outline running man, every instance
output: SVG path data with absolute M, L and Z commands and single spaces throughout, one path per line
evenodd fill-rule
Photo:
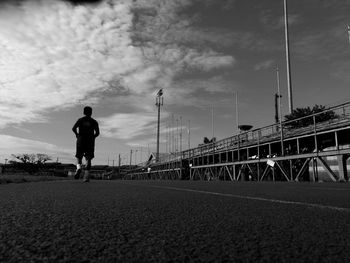
M 72 129 L 75 134 L 77 139 L 76 146 L 76 153 L 75 157 L 77 158 L 77 169 L 75 175 L 75 179 L 79 179 L 82 169 L 82 160 L 84 155 L 86 161 L 86 169 L 84 175 L 84 182 L 89 182 L 89 172 L 91 168 L 91 160 L 94 158 L 95 138 L 99 136 L 100 133 L 98 123 L 96 120 L 91 117 L 92 113 L 92 107 L 86 106 L 83 112 L 85 116 L 77 120 L 75 124 Z

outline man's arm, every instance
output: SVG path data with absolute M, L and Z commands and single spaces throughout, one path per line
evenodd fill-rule
M 79 125 L 78 122 L 80 121 L 77 121 L 73 127 L 72 130 L 76 136 L 77 137 L 78 137 L 78 133 L 77 129 Z
M 95 133 L 94 137 L 95 135 L 95 138 L 99 136 L 100 134 L 98 122 L 96 121 Z

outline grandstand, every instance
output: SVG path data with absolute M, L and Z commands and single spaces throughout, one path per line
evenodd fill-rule
M 160 162 L 150 162 L 139 165 L 137 169 L 130 170 L 124 178 L 143 179 L 151 178 L 156 179 L 226 180 L 253 180 L 260 181 L 264 180 L 281 181 L 348 181 L 348 159 L 350 151 L 350 102 L 348 102 L 302 118 L 275 124 L 245 132 L 214 142 L 202 145 L 185 151 L 174 153 L 167 153 L 165 158 L 160 158 Z M 320 117 L 331 111 L 333 117 L 327 121 Z

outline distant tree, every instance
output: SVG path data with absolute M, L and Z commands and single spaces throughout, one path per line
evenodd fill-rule
M 317 115 L 316 118 L 316 122 L 321 122 L 330 120 L 338 117 L 335 112 L 331 110 Z M 322 112 L 326 110 L 326 107 L 321 105 L 315 105 L 313 108 L 313 113 L 317 113 Z
M 49 155 L 45 154 L 37 153 L 39 154 L 29 154 L 25 153 L 23 154 L 12 154 L 12 156 L 18 161 L 11 161 L 11 163 L 31 174 L 33 174 L 39 171 L 42 166 L 48 161 L 52 159 Z
M 213 139 L 208 139 L 208 137 L 204 137 L 203 142 L 204 144 L 208 144 L 211 143 L 216 142 L 216 137 L 211 138 Z
M 42 154 L 38 153 L 37 155 L 36 153 L 36 163 L 39 164 L 44 164 L 48 161 L 53 159 L 52 158 L 46 154 Z
M 290 121 L 302 118 L 303 119 L 291 122 L 286 125 L 293 128 L 295 128 L 311 125 L 313 124 L 313 118 L 304 118 L 302 117 L 304 117 L 317 113 L 322 112 L 326 110 L 326 107 L 321 105 L 316 105 L 311 109 L 310 107 L 302 108 L 298 108 L 294 109 L 292 113 L 288 115 L 285 115 L 285 121 Z M 326 121 L 332 119 L 336 118 L 337 116 L 334 111 L 326 111 L 326 112 L 319 114 L 315 116 L 315 119 L 317 123 Z

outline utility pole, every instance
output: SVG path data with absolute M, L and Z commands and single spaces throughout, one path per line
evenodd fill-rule
M 178 143 L 179 145 L 179 137 L 178 139 L 179 133 L 179 119 L 176 119 L 176 134 L 175 138 L 176 144 L 176 152 L 180 151 L 179 150 Z
M 281 120 L 282 122 L 281 104 L 281 100 L 282 96 L 280 92 L 280 83 L 279 70 L 278 66 L 276 66 L 276 70 L 277 86 L 277 93 L 275 95 L 275 121 L 276 123 L 280 123 Z
M 171 153 L 171 134 L 170 129 L 171 125 L 171 121 L 169 121 L 168 126 L 168 131 L 167 129 L 168 137 L 169 153 Z
M 142 153 L 142 146 L 140 146 L 140 163 L 142 163 L 142 156 L 143 158 Z
M 350 44 L 350 25 L 348 25 L 348 36 L 349 46 Z
M 288 94 L 289 102 L 289 113 L 291 114 L 293 110 L 292 88 L 291 76 L 290 61 L 289 39 L 288 24 L 288 13 L 287 0 L 284 0 L 284 12 L 285 32 L 285 41 L 286 57 L 287 77 Z
M 169 121 L 168 124 L 167 132 L 168 138 L 168 153 L 171 153 L 172 152 L 171 145 L 171 121 Z
M 279 119 L 280 125 L 282 122 L 282 117 L 281 100 L 282 96 L 280 90 L 280 84 L 279 69 L 277 65 L 276 70 L 277 84 L 278 100 L 278 105 Z
M 182 116 L 180 116 L 180 152 L 182 152 Z
M 175 125 L 174 118 L 174 114 L 172 114 L 172 124 L 171 135 L 172 139 L 171 137 L 172 145 L 172 151 L 174 154 L 175 150 L 175 135 L 174 137 L 175 128 L 174 130 Z
M 165 131 L 166 129 L 165 136 L 166 136 L 165 143 L 165 152 L 168 153 L 168 134 L 167 130 L 168 128 L 168 124 L 166 121 Z
M 119 153 L 118 158 L 118 172 L 120 175 L 121 161 L 121 156 Z
M 211 117 L 212 131 L 212 140 L 214 137 L 214 108 L 212 104 L 211 111 Z
M 277 90 L 276 99 L 278 99 L 278 112 L 279 114 L 277 115 L 279 120 L 280 137 L 281 143 L 281 153 L 283 157 L 284 155 L 284 136 L 282 123 L 282 119 L 281 102 L 281 98 L 282 96 L 280 92 L 280 86 L 279 69 L 277 65 L 276 69 L 277 85 Z
M 169 153 L 173 152 L 172 151 L 171 144 L 172 146 L 171 135 L 171 120 L 170 118 L 168 125 L 168 131 L 167 129 L 168 137 L 168 141 Z
M 190 149 L 190 120 L 188 120 L 188 149 Z
M 158 118 L 157 135 L 157 147 L 156 158 L 156 162 L 159 162 L 159 148 L 160 130 L 160 109 L 162 105 L 163 107 L 163 91 L 164 90 L 160 89 L 157 94 L 156 100 L 156 104 L 155 104 L 158 108 Z
M 238 135 L 240 131 L 239 128 L 239 118 L 238 103 L 238 92 L 237 92 L 232 93 L 234 94 L 235 100 L 235 105 L 236 121 L 236 127 L 237 133 Z
M 278 93 L 275 93 L 275 122 L 276 124 L 279 123 L 279 117 L 278 112 L 279 114 L 278 107 Z
M 130 153 L 130 161 L 129 168 L 131 168 L 132 162 L 132 155 L 133 151 L 131 148 Z

